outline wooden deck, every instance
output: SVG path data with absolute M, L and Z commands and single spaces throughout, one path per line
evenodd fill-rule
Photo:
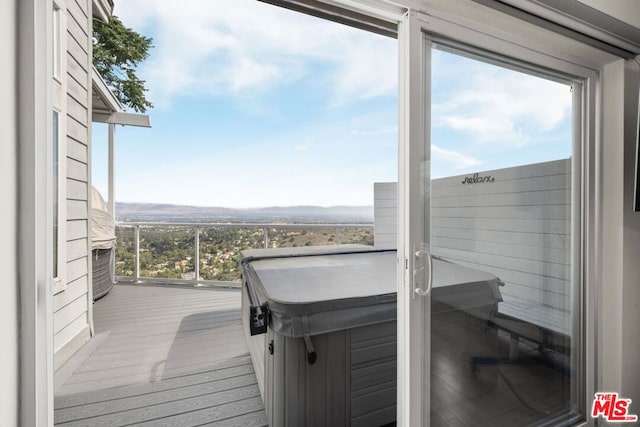
M 236 289 L 200 289 L 165 286 L 119 284 L 105 297 L 94 304 L 95 333 L 109 335 L 55 393 L 55 424 L 62 426 L 127 426 L 131 425 L 228 426 L 267 426 L 267 421 L 241 324 L 240 311 L 240 291 Z

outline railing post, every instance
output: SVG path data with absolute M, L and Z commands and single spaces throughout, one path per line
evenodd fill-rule
M 268 231 L 269 233 L 268 227 L 263 227 L 263 231 L 264 247 L 266 250 L 268 247 L 269 240 L 269 236 Z
M 134 280 L 135 284 L 140 282 L 140 230 L 138 225 L 134 225 L 135 243 L 135 257 Z
M 340 227 L 336 227 L 335 234 L 335 244 L 338 245 L 341 243 L 340 236 Z
M 195 275 L 194 279 L 196 283 L 199 281 L 200 277 L 200 270 L 199 266 L 200 260 L 200 253 L 199 249 L 200 239 L 199 237 L 200 229 L 199 227 L 195 227 L 195 264 L 194 262 L 195 268 Z

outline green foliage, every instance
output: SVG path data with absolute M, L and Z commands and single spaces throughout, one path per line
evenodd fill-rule
M 194 246 L 195 241 L 194 230 L 190 228 L 169 225 L 142 227 L 140 231 L 140 273 L 142 277 L 179 278 L 195 271 Z M 240 279 L 240 251 L 249 248 L 260 248 L 264 245 L 262 228 L 258 228 L 202 226 L 200 233 L 200 257 L 203 261 L 200 265 L 200 277 L 205 280 L 236 281 Z M 289 229 L 284 227 L 269 227 L 269 237 L 270 247 L 297 247 L 315 245 L 331 245 L 335 240 L 335 228 L 319 228 L 307 230 Z M 116 231 L 117 238 L 116 255 L 116 274 L 122 276 L 133 276 L 135 261 L 134 257 L 135 247 L 133 228 L 127 227 L 118 227 Z M 352 228 L 341 230 L 341 243 L 373 244 L 373 228 Z
M 138 112 L 144 112 L 153 107 L 152 103 L 146 99 L 145 81 L 140 79 L 135 72 L 138 65 L 149 57 L 149 50 L 152 46 L 152 38 L 143 36 L 131 29 L 124 26 L 122 22 L 114 15 L 107 25 L 94 19 L 93 32 L 93 63 L 97 70 L 116 97 L 123 105 L 132 108 Z

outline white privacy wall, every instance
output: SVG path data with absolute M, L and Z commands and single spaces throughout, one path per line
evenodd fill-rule
M 571 198 L 570 159 L 496 170 L 479 172 L 475 180 L 473 174 L 432 180 L 431 196 L 431 243 L 432 253 L 460 264 L 495 274 L 506 284 L 501 289 L 504 300 L 500 305 L 500 312 L 565 334 L 569 334 L 570 274 L 570 250 Z M 387 216 L 394 215 L 387 210 L 392 208 L 392 185 L 387 183 L 374 186 L 375 224 L 375 247 L 395 247 L 395 236 L 390 236 L 383 224 L 389 222 Z M 379 201 L 384 203 L 384 208 L 378 206 Z
M 396 249 L 397 243 L 397 185 L 395 182 L 374 183 L 374 246 L 378 249 Z

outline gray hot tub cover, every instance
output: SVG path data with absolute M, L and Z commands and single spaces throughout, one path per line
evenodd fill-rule
M 287 337 L 298 338 L 396 320 L 396 272 L 397 258 L 396 251 L 375 251 L 353 248 L 347 253 L 340 252 L 339 246 L 327 253 L 327 247 L 316 251 L 308 250 L 302 255 L 295 255 L 290 251 L 281 251 L 270 256 L 266 250 L 243 251 L 242 269 L 247 290 L 261 304 L 266 304 L 269 311 L 269 325 L 275 332 Z M 498 287 L 501 283 L 496 276 L 438 259 L 433 259 L 434 279 L 432 297 L 457 308 L 472 311 L 479 306 L 489 306 L 497 308 L 497 302 L 502 300 Z

